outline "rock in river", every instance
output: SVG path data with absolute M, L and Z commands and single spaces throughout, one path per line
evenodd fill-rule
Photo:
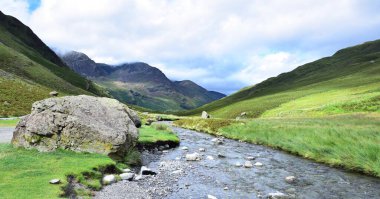
M 135 174 L 133 173 L 123 173 L 119 175 L 122 180 L 132 180 L 133 179 Z
M 103 154 L 106 154 L 112 157 L 119 157 L 124 156 L 128 149 L 136 144 L 138 136 L 138 131 L 133 121 L 129 115 L 125 105 L 114 99 L 82 95 L 78 96 L 70 96 L 55 98 L 51 98 L 36 102 L 32 106 L 32 110 L 31 114 L 24 117 L 18 124 L 13 134 L 12 143 L 15 146 L 30 148 L 35 148 L 41 151 L 53 151 L 59 148 L 67 149 L 75 151 L 91 152 Z
M 189 161 L 195 161 L 200 160 L 200 155 L 197 153 L 194 153 L 190 154 L 186 154 L 186 160 Z
M 103 180 L 103 184 L 107 184 L 105 185 L 111 184 L 115 182 L 116 182 L 116 177 L 113 175 L 106 175 L 105 177 L 104 175 L 102 182 Z
M 253 166 L 253 165 L 251 161 L 247 161 L 244 163 L 244 167 L 247 168 L 252 168 Z

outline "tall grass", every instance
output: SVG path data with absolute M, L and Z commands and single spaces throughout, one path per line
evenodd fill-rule
M 326 117 L 320 118 L 298 118 L 264 119 L 255 119 L 245 122 L 240 122 L 229 125 L 221 125 L 219 129 L 213 120 L 202 120 L 198 122 L 193 119 L 185 119 L 174 122 L 180 126 L 210 133 L 224 136 L 232 139 L 241 140 L 252 143 L 266 145 L 278 149 L 284 150 L 297 155 L 333 166 L 345 168 L 351 170 L 363 172 L 370 175 L 380 177 L 380 114 L 358 114 Z

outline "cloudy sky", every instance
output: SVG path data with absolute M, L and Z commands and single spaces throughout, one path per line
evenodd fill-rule
M 272 0 L 143 0 L 0 0 L 0 10 L 6 14 L 13 15 L 32 28 L 35 33 L 49 46 L 60 51 L 76 50 L 85 53 L 98 62 L 117 64 L 125 62 L 143 61 L 159 68 L 172 80 L 190 79 L 207 88 L 229 94 L 243 87 L 257 83 L 268 78 L 293 69 L 300 65 L 332 54 L 339 49 L 371 40 L 380 39 L 380 1 L 372 0 L 294 0 L 290 1 Z

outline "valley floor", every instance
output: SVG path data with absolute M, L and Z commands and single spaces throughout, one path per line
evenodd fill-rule
M 380 177 L 380 116 L 377 112 L 370 114 L 351 114 L 318 118 L 272 118 L 245 120 L 235 121 L 237 120 L 210 119 L 204 120 L 192 118 L 176 121 L 175 125 L 190 129 L 209 133 L 246 142 L 269 146 L 276 149 L 284 150 L 297 155 L 333 166 L 361 172 Z

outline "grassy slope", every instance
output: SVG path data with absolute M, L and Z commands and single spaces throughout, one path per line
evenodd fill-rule
M 237 116 L 242 112 L 248 112 L 248 117 L 253 118 L 262 116 L 267 117 L 284 117 L 317 116 L 341 113 L 366 111 L 370 112 L 379 112 L 380 80 L 380 40 L 378 40 L 349 48 L 339 51 L 331 57 L 324 58 L 308 64 L 303 65 L 292 71 L 267 80 L 252 87 L 246 88 L 232 95 L 217 101 L 216 101 L 184 114 L 191 115 L 198 114 L 203 110 L 210 112 L 214 117 L 233 118 Z
M 61 189 L 61 185 L 50 185 L 49 182 L 51 179 L 58 178 L 66 184 L 66 175 L 71 174 L 75 174 L 77 175 L 85 171 L 90 171 L 94 168 L 114 163 L 111 159 L 106 156 L 97 154 L 86 154 L 60 150 L 55 152 L 47 153 L 41 153 L 35 150 L 27 150 L 19 148 L 14 148 L 9 144 L 0 144 L 0 198 L 5 198 L 9 199 L 14 198 L 57 198 L 62 193 Z
M 61 62 L 57 55 L 45 45 L 31 30 L 16 19 L 9 16 L 5 16 L 0 13 L 0 104 L 0 117 L 9 116 L 16 116 L 23 115 L 29 112 L 32 102 L 48 97 L 48 93 L 53 90 L 57 90 L 62 94 L 74 94 L 107 95 L 102 88 L 89 81 L 72 71 Z
M 375 176 L 380 177 L 380 114 L 376 113 L 370 114 L 349 114 L 345 115 L 316 118 L 266 118 L 240 121 L 217 119 L 184 119 L 175 121 L 176 125 L 187 128 L 205 132 L 247 142 L 266 145 L 270 147 L 287 151 L 297 155 L 333 166 L 342 167 L 351 170 L 363 172 Z

